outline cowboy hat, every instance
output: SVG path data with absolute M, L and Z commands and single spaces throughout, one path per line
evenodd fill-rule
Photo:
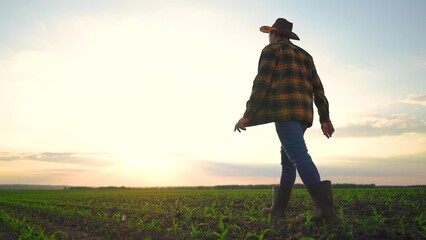
M 280 35 L 287 37 L 291 39 L 300 40 L 298 36 L 293 32 L 292 31 L 293 23 L 290 22 L 283 18 L 278 18 L 272 26 L 264 26 L 260 27 L 260 31 L 264 33 L 269 33 L 275 31 Z

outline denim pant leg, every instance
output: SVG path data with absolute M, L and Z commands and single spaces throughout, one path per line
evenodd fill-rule
M 295 167 L 293 162 L 291 162 L 286 153 L 284 148 L 281 145 L 281 161 L 282 169 L 280 181 L 280 188 L 287 189 L 292 189 L 295 182 L 296 176 L 296 167 Z
M 282 144 L 282 148 L 285 152 L 288 157 L 289 162 L 293 164 L 297 171 L 303 183 L 307 186 L 320 182 L 320 177 L 319 173 L 308 152 L 304 139 L 304 133 L 306 129 L 302 126 L 300 122 L 296 121 L 286 121 L 284 122 L 276 122 L 275 124 L 277 133 Z M 290 186 L 291 182 L 286 183 L 285 181 L 290 181 L 293 177 L 290 175 L 289 177 L 283 176 L 280 178 L 284 181 L 283 186 L 284 187 Z M 283 164 L 283 170 L 282 174 L 286 174 L 288 166 Z

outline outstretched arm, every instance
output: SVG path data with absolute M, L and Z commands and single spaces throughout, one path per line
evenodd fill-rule
M 321 128 L 324 135 L 328 138 L 332 137 L 332 133 L 333 134 L 335 130 L 332 123 L 331 124 L 331 120 L 330 122 L 326 122 L 321 124 Z
M 247 119 L 251 119 L 252 117 L 258 109 L 268 90 L 270 86 L 276 65 L 278 56 L 275 49 L 271 45 L 267 45 L 262 51 L 258 66 L 258 73 L 255 78 L 253 82 L 252 92 L 251 93 L 250 98 L 247 102 L 246 106 L 246 110 L 242 116 Z
M 248 124 L 249 119 L 242 117 L 244 118 L 242 118 L 236 123 L 234 128 L 234 132 L 236 131 L 241 132 L 241 130 L 244 130 L 245 131 Z
M 247 102 L 245 111 L 242 118 L 235 124 L 234 131 L 242 132 L 240 130 L 246 130 L 246 128 L 249 124 L 250 120 L 257 110 L 262 100 L 265 96 L 271 82 L 276 63 L 276 58 L 277 58 L 275 50 L 268 44 L 262 51 L 258 66 L 258 73 L 253 82 L 252 92 L 251 93 L 250 98 Z

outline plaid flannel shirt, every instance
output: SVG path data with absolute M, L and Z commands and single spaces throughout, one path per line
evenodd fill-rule
M 311 55 L 301 48 L 289 42 L 280 42 L 267 45 L 262 51 L 258 67 L 258 73 L 254 81 L 250 98 L 247 103 L 244 117 L 249 119 L 248 126 L 251 126 L 273 122 L 292 120 L 296 120 L 301 122 L 308 127 L 312 126 L 313 120 L 313 102 L 316 104 L 320 118 L 320 123 L 329 122 L 329 107 L 327 99 L 324 94 L 323 86 L 317 72 Z

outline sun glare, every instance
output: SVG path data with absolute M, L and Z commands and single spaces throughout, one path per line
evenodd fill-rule
M 138 149 L 140 148 L 131 148 L 123 149 L 116 153 L 116 155 L 120 162 L 118 166 L 121 170 L 123 174 L 131 177 L 137 180 L 133 185 L 149 185 L 153 186 L 164 185 L 173 185 L 176 180 L 176 177 L 180 175 L 184 169 L 179 163 L 179 159 L 171 154 L 166 154 L 159 149 L 154 147 L 155 148 Z

